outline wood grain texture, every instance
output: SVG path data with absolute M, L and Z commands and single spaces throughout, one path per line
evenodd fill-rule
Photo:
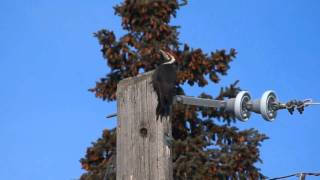
M 116 158 L 117 164 L 117 180 L 173 180 L 172 167 L 171 148 L 166 141 L 166 136 L 172 137 L 171 128 L 171 122 L 169 118 L 164 118 L 156 120 L 156 114 L 157 98 L 151 83 L 151 78 L 153 71 L 145 73 L 136 77 L 125 79 L 119 82 L 117 89 L 117 106 L 118 110 L 117 133 L 117 154 Z M 140 133 L 143 127 L 143 132 L 147 131 L 146 135 L 144 136 Z

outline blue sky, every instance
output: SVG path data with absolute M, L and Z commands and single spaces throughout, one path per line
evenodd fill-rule
M 71 180 L 79 177 L 83 171 L 80 167 L 79 160 L 85 153 L 86 148 L 101 135 L 102 129 L 115 127 L 116 120 L 106 120 L 104 116 L 116 111 L 114 102 L 108 103 L 97 99 L 87 89 L 93 87 L 96 81 L 107 73 L 108 69 L 101 55 L 99 45 L 92 33 L 104 28 L 115 31 L 118 37 L 122 34 L 120 18 L 115 16 L 112 7 L 120 1 L 97 0 L 93 1 L 31 0 L 20 1 L 16 0 L 0 0 L 0 80 L 1 84 L 0 97 L 0 179 L 55 180 Z M 177 18 L 171 24 L 181 25 L 180 40 L 188 43 L 195 48 L 202 48 L 207 52 L 223 48 L 236 48 L 239 53 L 237 59 L 232 63 L 228 76 L 223 77 L 220 85 L 225 86 L 239 79 L 242 88 L 250 91 L 254 98 L 259 98 L 264 91 L 270 89 L 275 90 L 282 102 L 296 97 L 302 99 L 311 97 L 320 101 L 319 69 L 320 45 L 319 1 L 315 0 L 300 1 L 296 0 L 268 0 L 257 1 L 253 0 L 241 1 L 224 0 L 204 1 L 192 1 L 178 12 Z M 267 176 L 276 177 L 301 171 L 320 172 L 319 116 L 320 106 L 307 108 L 303 115 L 290 115 L 284 111 L 279 113 L 277 119 L 272 123 L 264 121 L 260 116 L 254 115 L 247 123 L 239 122 L 234 125 L 242 128 L 257 128 L 271 138 L 263 143 L 261 149 L 261 157 L 265 163 L 258 165 Z M 187 88 L 188 95 L 197 95 L 199 90 L 216 94 L 221 86 L 212 84 L 202 90 L 196 87 Z

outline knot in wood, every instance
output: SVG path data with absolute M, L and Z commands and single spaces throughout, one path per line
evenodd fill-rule
M 140 134 L 144 139 L 146 137 L 148 132 L 147 128 L 143 127 L 141 128 L 140 129 Z

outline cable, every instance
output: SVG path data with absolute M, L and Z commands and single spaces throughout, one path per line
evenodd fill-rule
M 279 177 L 268 179 L 269 180 L 275 180 L 287 178 L 292 177 L 298 175 L 296 174 L 292 174 L 290 175 Z
M 306 176 L 320 176 L 320 173 L 310 173 L 300 172 L 302 173 L 297 173 L 285 176 L 279 177 L 268 179 L 269 180 L 274 180 L 283 179 L 295 176 L 300 178 L 300 180 L 304 180 Z

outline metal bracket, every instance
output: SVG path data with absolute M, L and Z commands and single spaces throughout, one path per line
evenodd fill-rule
M 174 103 L 179 103 L 188 105 L 201 106 L 208 107 L 225 108 L 227 106 L 227 102 L 226 101 L 216 100 L 201 98 L 186 96 L 180 95 L 176 95 L 174 99 Z

